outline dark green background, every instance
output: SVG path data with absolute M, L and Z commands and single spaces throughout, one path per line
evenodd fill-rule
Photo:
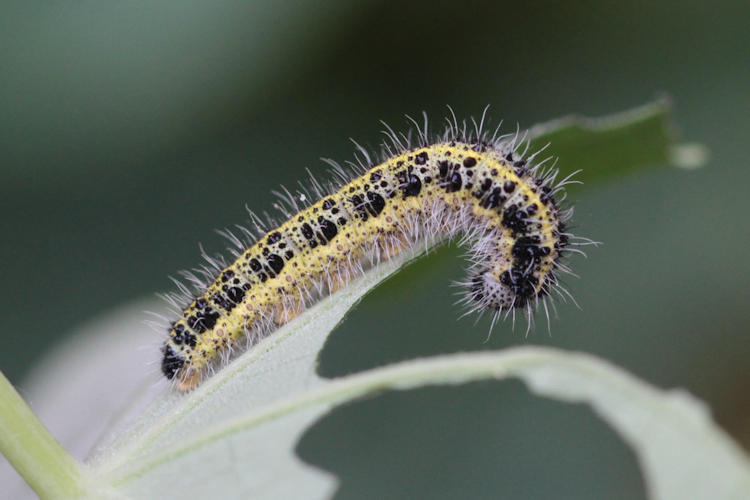
M 543 326 L 524 338 L 524 328 L 499 325 L 486 344 L 488 321 L 461 320 L 449 282 L 463 276 L 457 248 L 444 249 L 410 267 L 370 295 L 332 336 L 321 357 L 321 373 L 335 376 L 408 358 L 446 352 L 541 344 L 594 353 L 661 387 L 685 387 L 710 404 L 718 421 L 746 446 L 750 441 L 748 302 L 750 298 L 747 139 L 750 128 L 750 9 L 745 2 L 485 2 L 455 8 L 455 2 L 179 2 L 63 2 L 34 6 L 6 1 L 0 11 L 0 252 L 2 334 L 1 369 L 17 383 L 40 356 L 79 323 L 127 300 L 172 288 L 166 276 L 199 263 L 198 241 L 214 252 L 225 245 L 212 230 L 244 222 L 244 204 L 259 211 L 272 207 L 271 189 L 303 179 L 305 166 L 322 173 L 321 155 L 342 161 L 351 157 L 350 136 L 371 147 L 379 143 L 380 118 L 401 127 L 404 113 L 426 112 L 438 123 L 450 103 L 460 116 L 478 115 L 489 102 L 492 116 L 523 127 L 571 112 L 598 116 L 631 107 L 666 93 L 675 101 L 675 122 L 682 139 L 705 143 L 713 153 L 708 166 L 694 173 L 667 168 L 645 171 L 575 193 L 576 232 L 605 243 L 570 264 L 582 278 L 564 280 L 582 308 L 562 303 L 549 335 Z M 533 398 L 519 383 L 505 382 L 388 394 L 339 408 L 307 433 L 297 449 L 304 459 L 341 475 L 341 498 L 423 497 L 634 498 L 644 495 L 633 453 L 587 409 Z

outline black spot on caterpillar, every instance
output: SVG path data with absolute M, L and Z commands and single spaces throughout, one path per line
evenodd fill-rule
M 494 320 L 522 308 L 531 319 L 532 306 L 542 305 L 549 318 L 546 298 L 554 291 L 568 293 L 559 286 L 558 272 L 570 272 L 559 260 L 569 249 L 572 236 L 565 231 L 570 211 L 561 211 L 556 200 L 567 180 L 556 182 L 557 170 L 534 161 L 536 154 L 526 156 L 529 143 L 517 134 L 504 136 L 484 130 L 484 117 L 471 128 L 451 117 L 442 135 L 430 137 L 426 118 L 421 128 L 414 120 L 416 140 L 410 140 L 411 135 L 397 134 L 388 125 L 381 159 L 373 162 L 369 153 L 359 145 L 351 173 L 329 159 L 335 179 L 324 186 L 312 177 L 309 188 L 295 196 L 284 190 L 279 208 L 287 222 L 263 221 L 251 213 L 252 230 L 240 226 L 241 237 L 226 231 L 235 260 L 231 264 L 204 254 L 208 265 L 184 275 L 195 290 L 178 283 L 179 293 L 167 296 L 180 317 L 170 323 L 168 337 L 163 348 L 162 372 L 183 391 L 194 387 L 244 339 L 258 339 L 385 258 L 389 259 L 411 245 L 462 235 L 461 243 L 470 245 L 471 257 L 464 301 L 472 311 L 494 310 Z

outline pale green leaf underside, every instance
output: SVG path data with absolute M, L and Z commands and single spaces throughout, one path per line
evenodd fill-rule
M 138 497 L 159 491 L 160 485 L 171 484 L 169 495 L 203 497 L 218 493 L 225 498 L 240 498 L 249 493 L 260 498 L 323 498 L 332 491 L 336 481 L 327 474 L 301 464 L 293 454 L 294 445 L 307 426 L 336 405 L 373 392 L 388 389 L 406 389 L 435 384 L 458 384 L 481 379 L 518 377 L 536 394 L 564 401 L 587 403 L 616 430 L 634 448 L 646 477 L 651 498 L 746 498 L 750 490 L 750 471 L 746 457 L 712 422 L 701 403 L 682 391 L 660 391 L 609 364 L 592 356 L 544 348 L 527 347 L 492 353 L 460 354 L 406 362 L 324 383 L 298 396 L 283 399 L 271 405 L 241 414 L 201 430 L 175 446 L 137 461 L 109 477 L 112 482 Z
M 210 496 L 279 498 L 286 497 L 322 498 L 331 494 L 337 484 L 334 477 L 301 462 L 292 450 L 307 427 L 337 404 L 383 389 L 406 389 L 428 384 L 454 384 L 486 378 L 519 377 L 539 394 L 558 399 L 587 402 L 633 445 L 644 467 L 650 489 L 656 498 L 672 498 L 702 491 L 735 493 L 748 486 L 745 459 L 687 397 L 659 392 L 590 357 L 530 348 L 501 353 L 461 355 L 409 362 L 336 380 L 323 380 L 315 372 L 317 357 L 329 333 L 366 293 L 425 249 L 415 249 L 378 267 L 284 326 L 187 396 L 166 391 L 132 429 L 92 458 L 95 474 L 106 486 L 139 497 L 159 492 L 173 496 Z M 590 155 L 592 148 L 626 148 L 640 150 L 626 166 L 664 162 L 671 146 L 666 129 L 667 106 L 660 103 L 600 123 L 569 119 L 532 130 L 536 142 L 555 135 L 563 143 L 578 142 L 577 155 L 572 148 L 567 154 L 569 165 Z M 720 472 L 716 476 L 684 490 L 685 480 L 708 468 Z M 660 131 L 646 146 L 640 141 Z
M 335 380 L 323 380 L 314 373 L 316 356 L 330 330 L 364 294 L 413 256 L 412 252 L 375 269 L 340 292 L 324 300 L 301 317 L 282 328 L 188 396 L 167 395 L 154 406 L 134 432 L 125 435 L 106 452 L 109 456 L 94 467 L 94 474 L 105 488 L 111 487 L 136 498 L 158 493 L 168 496 L 243 498 L 250 495 L 260 498 L 326 498 L 336 488 L 336 478 L 301 462 L 294 454 L 294 447 L 305 429 L 334 406 L 371 393 L 389 389 L 406 389 L 435 384 L 457 384 L 484 379 L 520 378 L 534 393 L 562 401 L 587 403 L 633 447 L 643 468 L 651 498 L 745 498 L 750 490 L 750 471 L 746 457 L 711 421 L 703 405 L 682 391 L 661 391 L 592 356 L 541 348 L 521 348 L 492 353 L 461 354 L 407 362 Z
M 407 362 L 334 380 L 323 379 L 316 374 L 317 357 L 331 331 L 366 293 L 426 249 L 414 249 L 369 271 L 364 276 L 314 306 L 238 358 L 190 394 L 177 394 L 166 387 L 129 429 L 99 446 L 90 458 L 83 485 L 92 497 L 175 498 L 326 498 L 336 489 L 335 477 L 298 460 L 293 450 L 304 430 L 334 406 L 385 389 L 406 389 L 435 384 L 458 384 L 480 379 L 520 378 L 535 393 L 558 400 L 587 403 L 631 445 L 639 458 L 652 498 L 742 498 L 750 494 L 750 475 L 746 456 L 711 422 L 700 403 L 683 393 L 660 391 L 591 356 L 538 348 L 523 348 L 491 353 L 464 354 Z M 558 145 L 550 152 L 564 155 L 562 174 L 582 167 L 595 178 L 618 175 L 645 164 L 658 165 L 675 156 L 667 128 L 668 106 L 658 103 L 603 121 L 568 119 L 533 128 L 530 135 L 535 145 L 551 141 Z M 588 170 L 592 154 L 606 150 L 617 152 L 597 170 Z

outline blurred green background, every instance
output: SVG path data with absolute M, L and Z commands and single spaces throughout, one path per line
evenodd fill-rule
M 626 109 L 666 93 L 674 99 L 676 128 L 683 139 L 705 143 L 713 154 L 706 168 L 691 172 L 668 168 L 649 170 L 574 193 L 576 233 L 605 243 L 569 263 L 581 278 L 564 280 L 582 308 L 560 303 L 549 335 L 542 324 L 526 338 L 524 328 L 501 324 L 485 344 L 489 322 L 460 319 L 450 282 L 463 276 L 460 250 L 449 246 L 412 266 L 370 294 L 331 337 L 321 357 L 321 373 L 336 376 L 416 356 L 540 343 L 596 354 L 661 387 L 684 387 L 710 404 L 717 421 L 747 447 L 750 443 L 748 288 L 750 229 L 747 207 L 750 176 L 745 148 L 750 127 L 750 6 L 745 2 L 560 2 L 414 2 L 149 2 L 4 2 L 0 10 L 0 253 L 2 333 L 0 368 L 18 384 L 37 359 L 78 324 L 132 298 L 172 289 L 166 276 L 199 263 L 198 241 L 213 253 L 225 245 L 214 229 L 245 222 L 245 204 L 256 210 L 271 210 L 273 188 L 305 178 L 304 168 L 326 172 L 318 158 L 351 159 L 350 136 L 371 147 L 379 143 L 380 118 L 404 129 L 403 114 L 427 112 L 437 124 L 451 104 L 461 118 L 480 114 L 485 105 L 512 130 L 571 113 L 596 116 Z M 314 426 L 297 447 L 301 457 L 340 476 L 339 498 L 475 497 L 640 498 L 645 493 L 634 455 L 589 409 L 533 398 L 519 383 L 505 382 L 387 394 L 340 408 Z

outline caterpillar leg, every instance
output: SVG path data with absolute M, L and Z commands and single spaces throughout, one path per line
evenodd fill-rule
M 394 257 L 400 253 L 405 249 L 409 247 L 409 243 L 403 235 L 394 235 L 396 234 L 385 237 L 378 247 L 379 257 L 382 260 L 387 260 Z
M 330 276 L 328 284 L 330 293 L 332 294 L 345 286 L 352 280 L 355 275 L 355 272 L 352 266 L 348 263 L 344 263 L 339 265 L 336 271 Z
M 181 391 L 189 391 L 193 389 L 198 386 L 201 381 L 202 377 L 200 372 L 196 371 L 192 371 L 191 373 L 178 375 L 175 379 L 177 389 Z
M 274 316 L 274 323 L 279 326 L 283 325 L 302 313 L 305 309 L 304 301 L 300 299 L 295 299 L 292 301 L 284 304 L 278 307 Z

